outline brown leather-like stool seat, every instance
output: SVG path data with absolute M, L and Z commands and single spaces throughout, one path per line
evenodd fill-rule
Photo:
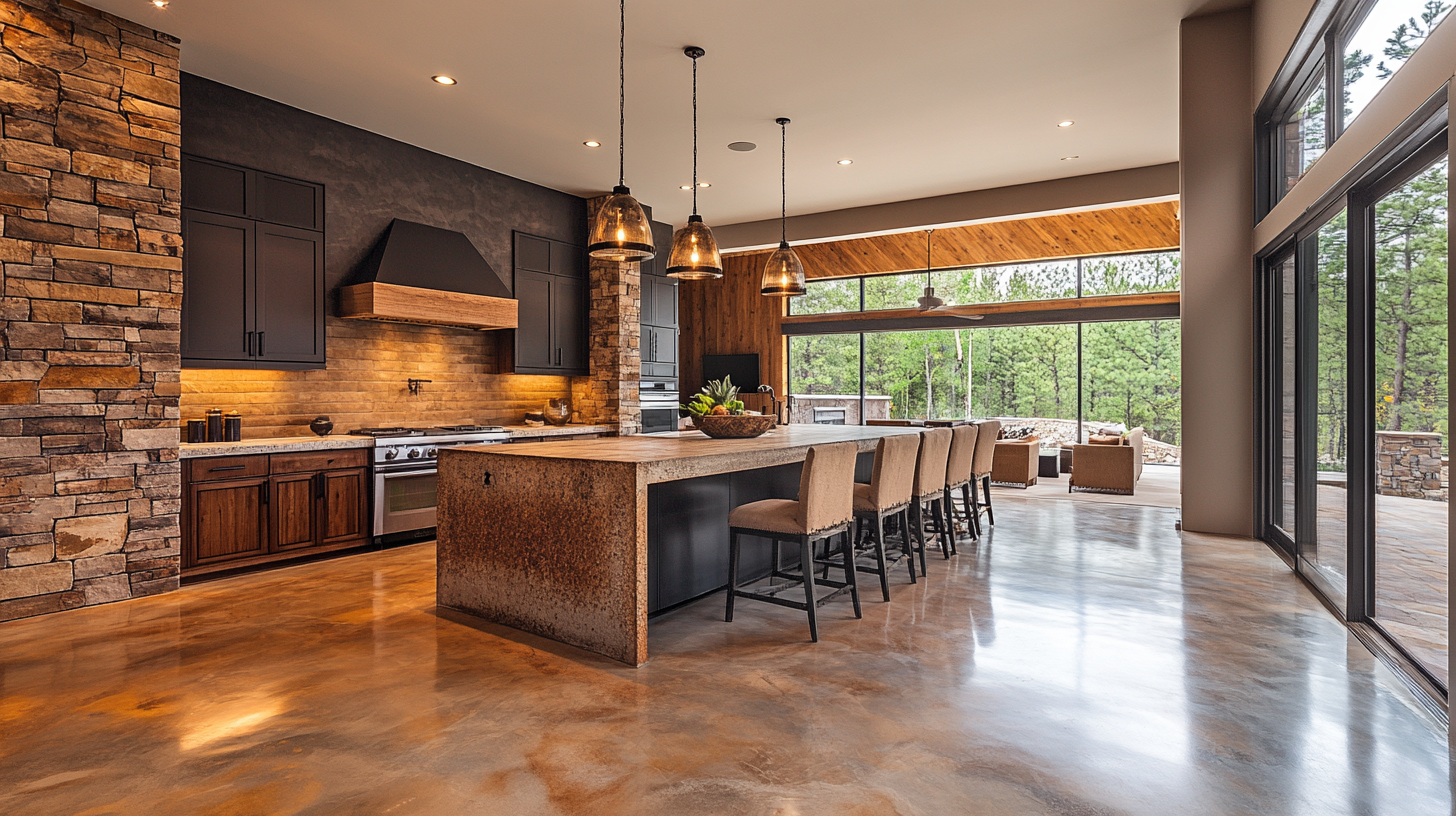
M 807 611 L 811 640 L 818 642 L 816 609 L 846 591 L 851 595 L 856 619 L 862 616 L 855 574 L 853 547 L 847 535 L 852 518 L 854 471 L 858 451 L 854 442 L 843 442 L 811 447 L 804 463 L 797 500 L 770 499 L 739 506 L 730 512 L 730 565 L 725 620 L 732 622 L 736 598 L 746 598 Z M 766 537 L 772 541 L 773 552 L 767 591 L 753 593 L 739 588 L 740 539 L 742 535 Z M 815 578 L 814 544 L 819 541 L 832 540 L 842 536 L 844 541 L 839 553 L 842 557 L 839 566 L 845 573 L 844 582 Z M 785 572 L 780 563 L 780 541 L 798 541 L 800 548 L 799 572 Z M 778 596 L 800 585 L 804 587 L 805 601 L 799 603 Z M 821 598 L 816 596 L 816 583 L 836 590 Z M 788 579 L 789 583 L 771 584 L 774 578 Z
M 959 425 L 952 428 L 953 436 L 947 466 L 945 493 L 945 501 L 952 528 L 952 541 L 954 541 L 955 521 L 957 511 L 955 499 L 958 490 L 964 503 L 960 513 L 965 522 L 972 539 L 978 538 L 977 525 L 972 521 L 973 505 L 971 495 L 974 455 L 980 431 L 976 425 Z
M 927 573 L 924 533 L 927 521 L 932 522 L 941 546 L 943 557 L 949 560 L 954 540 L 945 533 L 949 526 L 943 518 L 946 470 L 953 433 L 951 428 L 936 428 L 922 433 L 912 490 L 911 513 L 911 527 L 917 539 L 915 547 L 920 557 L 922 574 Z

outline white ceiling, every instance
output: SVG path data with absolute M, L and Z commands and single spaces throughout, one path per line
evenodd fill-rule
M 789 213 L 793 215 L 1163 163 L 1177 159 L 1177 57 L 1179 20 L 1200 11 L 1244 4 L 1241 0 L 699 0 L 629 0 L 627 48 L 627 182 L 658 219 L 681 225 L 690 210 L 689 194 L 678 189 L 690 179 L 690 62 L 680 50 L 689 43 L 707 49 L 699 67 L 700 177 L 714 185 L 700 193 L 700 210 L 710 225 L 770 218 L 778 212 L 778 115 L 794 119 L 789 128 Z M 609 0 L 174 0 L 162 11 L 145 0 L 89 0 L 94 6 L 181 37 L 184 70 L 415 145 L 573 194 L 598 195 L 616 183 L 617 5 Z M 756 141 L 751 154 L 728 151 L 728 142 Z M 429 80 L 442 72 L 460 80 L 448 89 Z

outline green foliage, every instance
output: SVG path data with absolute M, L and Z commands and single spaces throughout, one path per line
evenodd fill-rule
M 1381 80 L 1389 79 L 1425 40 L 1435 25 L 1452 6 L 1439 0 L 1427 0 L 1418 19 L 1413 17 L 1398 26 L 1387 41 L 1383 54 L 1391 61 L 1389 65 L 1383 60 L 1376 66 L 1377 74 Z
M 685 405 L 680 404 L 680 408 L 697 417 L 710 413 L 716 406 L 722 406 L 731 414 L 742 414 L 745 405 L 738 399 L 739 389 L 731 384 L 731 377 L 726 376 L 721 380 L 711 381 Z
M 892 417 L 902 418 L 990 416 L 1018 416 L 1074 419 L 1077 415 L 1077 329 L 1075 325 L 1036 326 L 864 334 L 865 394 L 890 396 Z M 1179 409 L 1179 330 L 1176 320 L 1084 325 L 1084 396 L 1087 420 L 1143 425 L 1151 437 L 1178 445 L 1182 433 Z M 1077 290 L 1076 261 L 937 271 L 930 277 L 938 295 L 952 305 L 1075 297 Z M 791 390 L 796 394 L 859 394 L 860 334 L 792 337 L 790 347 Z M 1082 262 L 1083 291 L 1089 295 L 1178 290 L 1180 278 L 1176 252 L 1087 259 Z M 864 278 L 865 309 L 911 308 L 926 282 L 924 272 Z M 793 314 L 857 311 L 860 296 L 856 279 L 809 282 L 808 293 L 792 303 Z

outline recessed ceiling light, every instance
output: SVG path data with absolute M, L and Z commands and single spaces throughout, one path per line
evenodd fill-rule
M 728 149 L 739 152 L 749 152 L 755 150 L 757 146 L 755 143 L 744 141 L 738 141 L 728 144 Z
M 445 75 L 436 75 L 431 78 L 437 83 L 446 86 L 452 86 L 457 84 L 457 81 L 452 77 Z
M 842 159 L 838 161 L 838 165 L 843 165 L 845 166 L 850 165 L 854 162 L 849 159 Z
M 582 143 L 589 148 L 596 148 L 601 146 L 601 142 L 594 140 L 589 140 Z
M 1056 127 L 1063 128 L 1067 128 L 1072 126 L 1076 123 L 1072 120 L 1065 120 L 1058 123 Z
M 1068 161 L 1075 160 L 1080 158 L 1080 156 L 1076 155 L 1069 156 L 1063 157 L 1062 156 L 1061 161 Z
M 167 8 L 169 4 L 169 0 L 150 0 L 151 4 L 159 9 L 163 9 Z
M 708 182 L 699 182 L 698 186 L 701 188 L 706 188 L 711 187 L 711 184 Z
M 688 191 L 692 189 L 692 185 L 681 185 L 679 189 L 684 191 Z

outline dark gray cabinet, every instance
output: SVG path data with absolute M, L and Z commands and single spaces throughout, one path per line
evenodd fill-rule
M 678 307 L 679 281 L 673 278 L 655 275 L 642 275 L 641 280 L 641 331 L 640 344 L 643 378 L 676 378 L 678 374 Z
M 587 262 L 584 247 L 518 233 L 515 237 L 514 292 L 518 307 L 518 328 L 512 332 L 512 353 L 507 361 L 516 373 L 581 376 L 589 373 L 588 346 Z
M 183 269 L 184 277 L 181 348 L 184 367 L 307 369 L 325 366 L 325 310 L 322 186 L 190 156 L 183 161 Z

